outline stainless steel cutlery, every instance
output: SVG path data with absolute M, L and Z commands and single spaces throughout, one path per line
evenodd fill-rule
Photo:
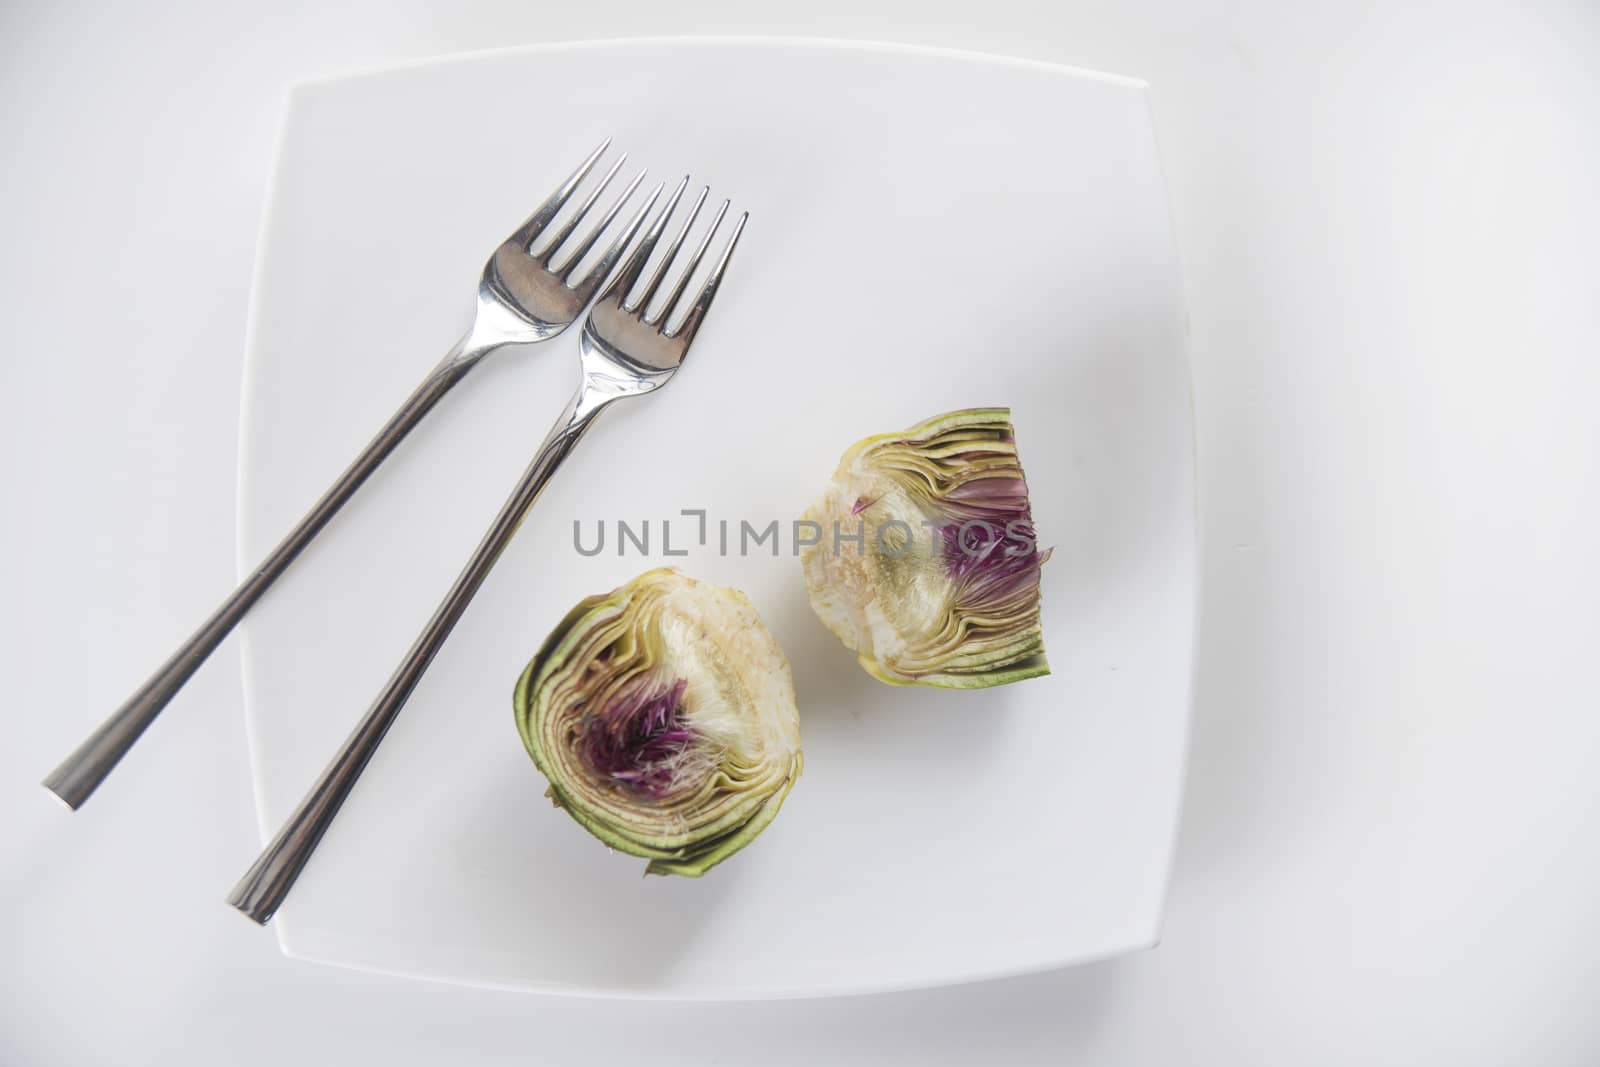
M 620 400 L 649 394 L 665 385 L 681 367 L 717 293 L 748 216 L 741 214 L 693 297 L 684 297 L 729 208 L 725 200 L 686 257 L 682 251 L 710 191 L 702 189 L 659 257 L 653 256 L 689 185 L 686 176 L 669 195 L 636 246 L 633 241 L 665 189 L 658 185 L 616 234 L 590 270 L 582 265 L 633 197 L 645 175 L 637 174 L 580 237 L 577 233 L 627 158 L 620 156 L 558 225 L 563 209 L 585 183 L 610 145 L 598 146 L 532 215 L 493 251 L 480 277 L 472 326 L 304 517 L 168 661 L 45 780 L 45 786 L 73 809 L 86 800 L 227 634 L 422 418 L 483 358 L 502 347 L 540 343 L 560 335 L 594 301 L 579 336 L 579 386 L 447 594 L 361 721 L 288 821 L 232 892 L 228 901 L 257 922 L 267 923 L 280 905 L 395 718 L 541 492 L 602 410 Z M 632 245 L 632 252 L 613 277 L 613 269 Z
M 589 313 L 580 336 L 581 383 L 457 579 L 358 726 L 291 817 L 229 896 L 230 903 L 255 921 L 265 924 L 274 914 L 408 697 L 543 489 L 602 410 L 620 400 L 646 395 L 664 386 L 679 369 L 714 298 L 746 220 L 741 215 L 696 297 L 682 311 L 680 323 L 669 328 L 674 310 L 728 209 L 726 201 L 676 277 L 664 305 L 653 316 L 647 312 L 707 196 L 702 192 L 639 295 L 629 299 L 688 184 L 687 176 L 680 182 L 617 277 L 610 282 Z M 644 205 L 647 212 L 662 191 L 659 187 Z M 629 226 L 630 236 L 644 211 Z

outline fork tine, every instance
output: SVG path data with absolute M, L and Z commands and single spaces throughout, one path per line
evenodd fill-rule
M 647 320 L 652 324 L 659 324 L 664 332 L 666 324 L 672 310 L 685 290 L 723 219 L 730 205 L 730 201 L 724 200 L 695 251 L 684 269 L 679 276 L 657 316 L 653 319 Z
M 725 270 L 730 261 L 743 229 L 748 219 L 748 211 L 741 214 L 718 261 L 705 282 L 684 320 L 670 336 L 681 339 L 686 352 L 709 309 L 715 297 Z
M 591 229 L 558 270 L 566 273 L 565 280 L 568 285 L 575 285 L 577 272 L 582 261 L 631 197 L 643 180 L 647 172 L 642 168 Z
M 627 160 L 627 156 L 625 152 L 616 161 L 597 184 L 584 199 L 570 219 L 563 225 L 540 253 L 535 258 L 549 268 L 558 251 L 579 225 Z
M 709 187 L 704 187 L 692 207 L 688 216 L 660 259 L 641 296 L 626 307 L 628 311 L 647 310 L 655 293 L 704 204 L 709 192 Z M 686 175 L 684 182 L 689 181 Z
M 608 248 L 594 268 L 578 283 L 566 282 L 581 293 L 586 289 L 590 292 L 607 278 L 620 255 L 631 242 L 636 233 L 665 188 L 665 183 L 660 183 L 650 194 Z M 607 286 L 607 294 L 613 287 Z
M 613 300 L 620 307 L 627 295 L 633 288 L 680 199 L 689 179 L 686 175 L 676 188 L 623 268 L 607 285 L 599 297 L 599 301 Z M 657 195 L 662 190 L 658 186 Z
M 560 210 L 611 144 L 612 139 L 607 137 L 568 178 L 513 234 L 510 240 L 518 242 L 526 249 L 549 222 Z

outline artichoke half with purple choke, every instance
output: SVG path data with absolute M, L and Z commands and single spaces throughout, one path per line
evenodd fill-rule
M 1026 483 L 1018 458 L 1009 408 L 960 410 L 931 418 L 905 431 L 867 437 L 847 450 L 824 493 L 802 516 L 815 525 L 816 540 L 800 551 L 813 610 L 870 674 L 884 682 L 964 689 L 995 686 L 1048 674 L 1040 621 L 1040 575 L 1050 551 L 1038 550 Z
M 551 784 L 547 795 L 581 825 L 614 849 L 650 860 L 647 873 L 698 876 L 743 848 L 773 820 L 802 768 L 796 699 L 789 664 L 744 593 L 693 580 L 669 568 L 648 571 L 609 593 L 585 598 L 556 626 L 522 674 L 514 694 L 516 725 L 530 756 Z

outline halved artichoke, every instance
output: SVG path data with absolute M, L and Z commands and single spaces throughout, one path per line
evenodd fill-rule
M 547 795 L 594 835 L 615 849 L 651 860 L 646 873 L 698 876 L 746 846 L 772 821 L 802 769 L 796 698 L 788 662 L 743 592 L 695 581 L 668 567 L 647 572 L 609 593 L 581 600 L 548 637 L 520 677 L 514 696 L 516 723 L 527 750 L 551 784 Z
M 815 542 L 801 549 L 802 563 L 813 609 L 870 674 L 888 683 L 979 689 L 1048 674 L 1040 623 L 1040 569 L 1050 552 L 1037 550 L 1026 482 L 1017 456 L 1009 408 L 960 410 L 931 418 L 905 431 L 867 437 L 847 450 L 825 492 L 802 516 L 814 524 Z

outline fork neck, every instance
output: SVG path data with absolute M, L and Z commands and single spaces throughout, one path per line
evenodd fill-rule
M 476 322 L 452 347 L 440 361 L 432 372 L 436 375 L 462 375 L 492 352 L 508 343 L 504 338 L 489 336 Z

